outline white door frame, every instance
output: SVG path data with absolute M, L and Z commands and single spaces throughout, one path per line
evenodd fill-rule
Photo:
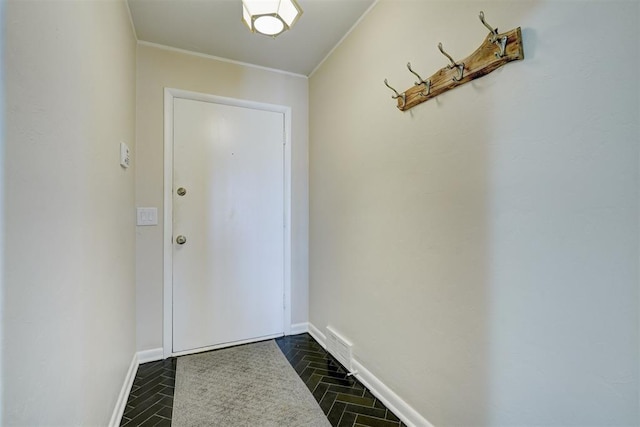
M 262 103 L 170 88 L 164 88 L 164 196 L 163 273 L 163 358 L 174 356 L 173 347 L 173 223 L 173 144 L 174 99 L 177 98 L 221 104 L 283 113 L 284 117 L 284 227 L 284 292 L 283 298 L 284 314 L 284 323 L 283 327 L 284 335 L 289 335 L 291 328 L 291 217 L 291 107 Z

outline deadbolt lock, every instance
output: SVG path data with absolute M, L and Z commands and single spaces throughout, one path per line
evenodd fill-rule
M 186 193 L 186 189 L 182 187 L 181 187 L 177 189 L 177 194 L 180 196 L 184 196 Z
M 180 245 L 182 245 L 187 242 L 185 241 L 187 240 L 185 236 L 181 235 L 180 235 L 176 237 L 176 243 Z

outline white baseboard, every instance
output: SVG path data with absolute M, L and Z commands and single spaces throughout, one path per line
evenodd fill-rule
M 376 377 L 361 364 L 356 360 L 352 358 L 352 368 L 357 379 L 366 387 L 390 410 L 402 420 L 408 427 L 433 427 L 433 425 L 429 422 L 406 402 L 392 390 Z
M 109 427 L 119 427 L 122 416 L 124 412 L 129 395 L 138 367 L 138 355 L 135 353 L 128 370 L 122 387 L 109 423 Z
M 306 322 L 302 323 L 292 324 L 290 327 L 290 335 L 295 335 L 304 333 L 308 332 L 309 326 L 308 322 Z
M 119 426 L 121 421 L 132 386 L 139 366 L 140 364 L 163 359 L 163 348 L 156 348 L 135 353 L 128 370 L 122 387 L 109 423 L 109 427 L 115 427 Z
M 309 321 L 308 327 L 308 331 L 311 336 L 325 349 L 326 349 L 326 336 L 317 328 L 311 323 Z
M 355 358 L 351 360 L 351 368 L 354 375 L 362 384 L 370 390 L 373 395 L 380 400 L 383 404 L 403 421 L 408 427 L 434 427 L 428 421 L 399 396 L 376 377 L 360 363 Z M 313 324 L 309 322 L 309 334 L 320 344 L 326 349 L 326 336 Z
M 141 364 L 161 360 L 164 358 L 163 353 L 163 348 L 157 348 L 153 349 L 145 350 L 137 353 L 138 360 L 138 364 Z

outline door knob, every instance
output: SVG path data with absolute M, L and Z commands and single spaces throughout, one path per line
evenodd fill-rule
M 177 194 L 180 196 L 184 196 L 186 193 L 186 189 L 182 187 L 181 187 L 177 189 Z
M 185 241 L 187 240 L 185 236 L 181 235 L 180 235 L 176 237 L 176 243 L 180 245 L 182 245 L 187 242 Z

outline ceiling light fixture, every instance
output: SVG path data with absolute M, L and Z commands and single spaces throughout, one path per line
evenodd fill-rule
M 251 31 L 266 35 L 274 38 L 285 31 L 289 30 L 296 22 L 303 12 L 295 0 L 242 0 L 243 6 L 243 20 Z

